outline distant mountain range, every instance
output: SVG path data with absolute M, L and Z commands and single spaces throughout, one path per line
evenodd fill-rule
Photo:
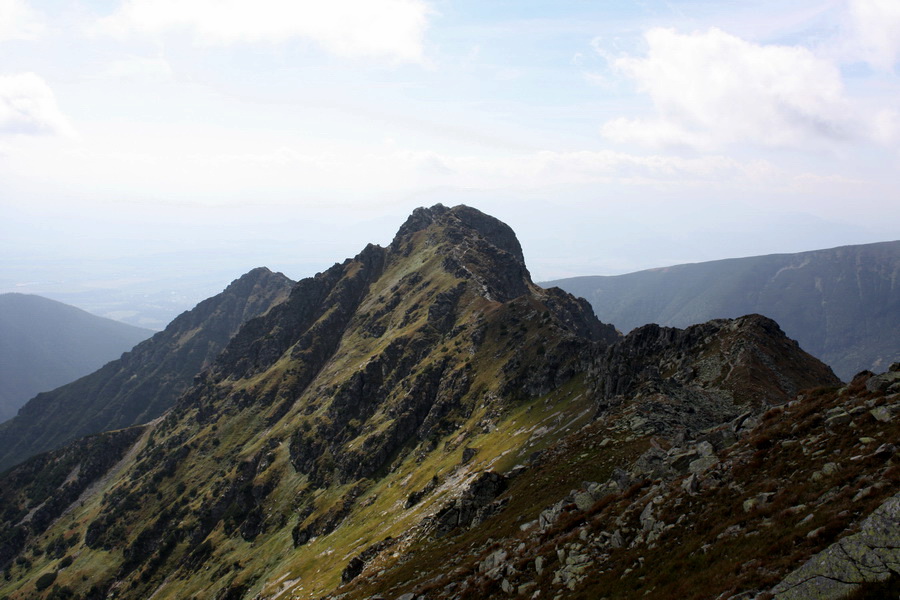
M 152 331 L 94 315 L 72 306 L 35 295 L 9 293 L 0 295 L 0 422 L 12 418 L 23 404 L 38 393 L 56 388 L 94 371 L 152 335 Z
M 259 267 L 231 283 L 223 292 L 198 304 L 195 308 L 180 315 L 162 331 L 145 340 L 130 351 L 87 376 L 34 397 L 23 406 L 16 417 L 0 425 L 0 471 L 37 453 L 53 449 L 82 436 L 148 422 L 168 409 L 201 369 L 213 360 L 244 322 L 265 312 L 275 304 L 286 298 L 293 283 L 288 277 Z M 79 334 L 89 339 L 92 334 L 86 329 Z M 116 323 L 129 330 L 135 328 Z
M 624 275 L 579 277 L 546 282 L 541 285 L 559 287 L 590 302 L 599 319 L 615 325 L 624 332 L 648 323 L 682 327 L 716 318 L 731 318 L 750 313 L 760 313 L 777 321 L 788 336 L 797 340 L 803 349 L 823 360 L 845 381 L 863 369 L 883 370 L 894 361 L 900 360 L 900 240 L 791 254 L 782 254 L 722 260 L 647 270 Z

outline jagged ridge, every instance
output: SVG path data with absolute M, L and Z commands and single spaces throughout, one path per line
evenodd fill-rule
M 741 422 L 807 384 L 836 382 L 830 371 L 789 342 L 772 322 L 756 317 L 715 323 L 684 332 L 656 329 L 623 339 L 611 326 L 599 323 L 587 304 L 556 289 L 544 290 L 532 284 L 515 237 L 507 226 L 470 208 L 437 206 L 415 211 L 388 247 L 368 246 L 361 254 L 295 286 L 286 302 L 246 324 L 212 366 L 159 422 L 151 425 L 120 472 L 58 525 L 79 534 L 70 564 L 62 570 L 41 554 L 27 553 L 31 567 L 13 566 L 10 583 L 0 588 L 12 598 L 28 597 L 40 573 L 55 569 L 59 582 L 83 598 L 103 597 L 112 589 L 123 598 L 263 598 L 289 593 L 312 599 L 339 586 L 345 566 L 359 573 L 388 546 L 402 570 L 407 561 L 442 564 L 428 549 L 427 534 L 437 527 L 450 540 L 479 538 L 516 530 L 583 480 L 606 481 L 614 466 L 628 465 L 647 451 L 654 436 L 728 442 L 703 429 L 739 409 L 750 411 Z M 524 501 L 502 496 L 511 475 L 531 486 Z M 666 422 L 643 414 L 662 405 L 681 427 L 661 432 Z M 414 586 L 409 580 L 375 581 L 396 596 Z M 617 431 L 614 442 L 603 445 L 590 437 L 593 426 Z M 691 417 L 701 399 L 712 407 L 699 420 Z M 58 532 L 52 528 L 34 540 L 37 547 Z M 541 465 L 554 465 L 542 480 Z
M 266 311 L 284 297 L 292 283 L 286 276 L 258 267 L 232 282 L 223 292 L 198 304 L 195 308 L 180 315 L 163 330 L 93 373 L 50 392 L 39 394 L 22 407 L 17 417 L 0 425 L 0 471 L 40 452 L 57 448 L 70 441 L 86 435 L 148 422 L 172 406 L 202 367 L 213 360 L 244 321 Z

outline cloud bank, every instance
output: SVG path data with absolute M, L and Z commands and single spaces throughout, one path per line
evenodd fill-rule
M 850 52 L 874 67 L 886 71 L 891 71 L 900 57 L 900 3 L 895 0 L 852 0 L 849 5 L 851 35 Z
M 0 134 L 11 134 L 34 135 L 41 134 L 70 135 L 74 133 L 66 118 L 58 108 L 54 94 L 46 82 L 34 73 L 23 73 L 10 75 L 0 75 Z
M 99 30 L 118 36 L 133 34 L 156 34 L 181 30 L 192 34 L 197 43 L 203 45 L 224 45 L 236 43 L 280 43 L 292 39 L 305 39 L 338 56 L 355 58 L 370 57 L 401 62 L 422 62 L 424 34 L 428 23 L 429 7 L 423 0 L 332 0 L 325 2 L 306 0 L 233 0 L 222 2 L 211 0 L 126 0 L 115 13 L 101 21 Z
M 13 40 L 31 40 L 37 38 L 44 28 L 37 14 L 22 0 L 0 0 L 0 41 Z
M 655 118 L 645 119 L 616 118 L 603 125 L 601 134 L 615 142 L 635 142 L 652 146 L 684 145 L 704 149 L 711 149 L 738 142 L 748 142 L 769 147 L 797 146 L 842 140 L 852 135 L 853 125 L 847 120 L 848 106 L 838 68 L 802 47 L 754 44 L 715 28 L 701 33 L 681 34 L 670 29 L 654 28 L 645 34 L 648 51 L 644 57 L 625 56 L 611 59 L 611 68 L 635 82 L 639 90 L 650 95 L 656 112 Z

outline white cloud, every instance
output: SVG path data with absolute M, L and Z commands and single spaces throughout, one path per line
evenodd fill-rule
M 424 35 L 430 10 L 423 0 L 246 0 L 126 0 L 116 13 L 101 21 L 99 30 L 116 35 L 124 36 L 132 33 L 153 34 L 176 30 L 191 32 L 197 42 L 204 45 L 220 45 L 241 42 L 262 42 L 279 43 L 295 38 L 310 40 L 333 54 L 348 57 L 377 57 L 402 62 L 422 62 Z
M 21 39 L 29 40 L 34 39 L 43 31 L 43 26 L 37 14 L 22 0 L 0 0 L 0 41 L 6 40 Z
M 154 58 L 132 56 L 127 58 L 114 61 L 107 68 L 104 74 L 108 77 L 119 79 L 157 83 L 167 82 L 173 80 L 173 72 L 169 64 L 165 59 L 160 57 Z
M 848 6 L 853 40 L 851 53 L 877 68 L 890 72 L 900 57 L 900 3 L 896 0 L 851 0 Z
M 855 128 L 847 118 L 848 108 L 839 71 L 832 63 L 818 58 L 806 48 L 753 44 L 714 28 L 702 33 L 683 35 L 669 29 L 656 28 L 645 33 L 648 51 L 645 57 L 627 56 L 611 59 L 613 69 L 635 81 L 639 90 L 650 95 L 657 113 L 652 119 L 616 119 L 603 125 L 602 135 L 619 142 L 636 142 L 654 146 L 683 145 L 707 149 L 738 142 L 750 142 L 766 146 L 799 146 L 847 138 Z
M 58 108 L 54 94 L 46 82 L 34 73 L 24 73 L 11 75 L 0 75 L 0 134 L 23 134 L 27 135 L 44 134 L 72 135 L 73 131 L 67 120 Z

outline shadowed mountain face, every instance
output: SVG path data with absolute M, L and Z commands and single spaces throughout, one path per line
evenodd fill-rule
M 863 369 L 883 370 L 900 356 L 900 241 L 896 241 L 792 254 L 752 257 L 682 265 L 617 276 L 580 277 L 549 282 L 590 301 L 599 317 L 625 331 L 649 323 L 680 327 L 713 319 L 760 313 L 773 319 L 806 350 L 829 364 L 842 379 L 847 380 Z
M 74 307 L 39 296 L 14 293 L 0 294 L 0 422 L 13 417 L 18 409 L 37 393 L 55 388 L 90 373 L 152 335 L 152 331 L 96 316 Z
M 245 325 L 164 416 L 134 432 L 134 439 L 97 437 L 120 461 L 59 484 L 61 471 L 83 472 L 66 448 L 7 472 L 25 492 L 0 497 L 0 542 L 4 542 L 0 595 L 15 599 L 49 597 L 53 585 L 72 598 L 323 598 L 495 598 L 510 594 L 596 598 L 612 588 L 584 577 L 587 567 L 620 550 L 608 567 L 629 581 L 630 598 L 653 568 L 631 575 L 672 524 L 688 531 L 699 523 L 715 548 L 707 560 L 681 557 L 663 572 L 701 577 L 698 589 L 726 592 L 740 563 L 714 561 L 731 555 L 730 538 L 710 529 L 725 513 L 735 523 L 747 523 L 733 504 L 785 487 L 784 477 L 810 478 L 805 469 L 825 461 L 816 444 L 829 442 L 824 427 L 857 419 L 859 429 L 847 428 L 839 446 L 851 456 L 855 435 L 887 437 L 892 431 L 891 377 L 883 377 L 871 394 L 862 379 L 842 397 L 834 388 L 809 394 L 811 404 L 788 404 L 800 389 L 839 385 L 830 369 L 804 352 L 771 320 L 756 314 L 679 329 L 649 326 L 623 336 L 596 318 L 585 300 L 532 284 L 517 241 L 508 226 L 471 208 L 438 206 L 415 210 L 387 248 L 369 245 L 360 254 L 294 286 L 288 298 Z M 800 554 L 792 543 L 777 547 L 767 529 L 759 546 L 741 545 L 742 563 L 774 554 L 781 561 L 775 570 L 746 567 L 738 591 L 775 583 L 793 564 L 833 540 L 833 532 L 805 543 Z M 810 448 L 793 447 L 781 462 L 766 463 L 797 422 Z M 890 458 L 866 458 L 852 476 L 877 478 Z M 858 509 L 870 510 L 893 490 L 873 487 Z M 804 536 L 836 514 L 828 506 L 802 527 Z M 832 479 L 817 480 L 800 499 L 822 496 Z M 38 506 L 54 507 L 54 519 L 24 520 Z M 758 485 L 745 479 L 762 466 L 773 471 Z M 880 417 L 862 419 L 867 399 Z M 51 478 L 40 465 L 62 464 Z M 834 506 L 847 510 L 846 492 Z M 725 476 L 725 462 L 741 473 Z M 847 511 L 844 526 L 857 516 Z
M 37 453 L 59 447 L 71 440 L 90 434 L 148 422 L 162 414 L 188 386 L 195 375 L 217 355 L 243 322 L 264 312 L 286 296 L 292 282 L 281 274 L 260 267 L 228 285 L 225 291 L 177 317 L 167 328 L 91 374 L 54 390 L 39 394 L 24 405 L 17 416 L 0 426 L 0 470 Z

